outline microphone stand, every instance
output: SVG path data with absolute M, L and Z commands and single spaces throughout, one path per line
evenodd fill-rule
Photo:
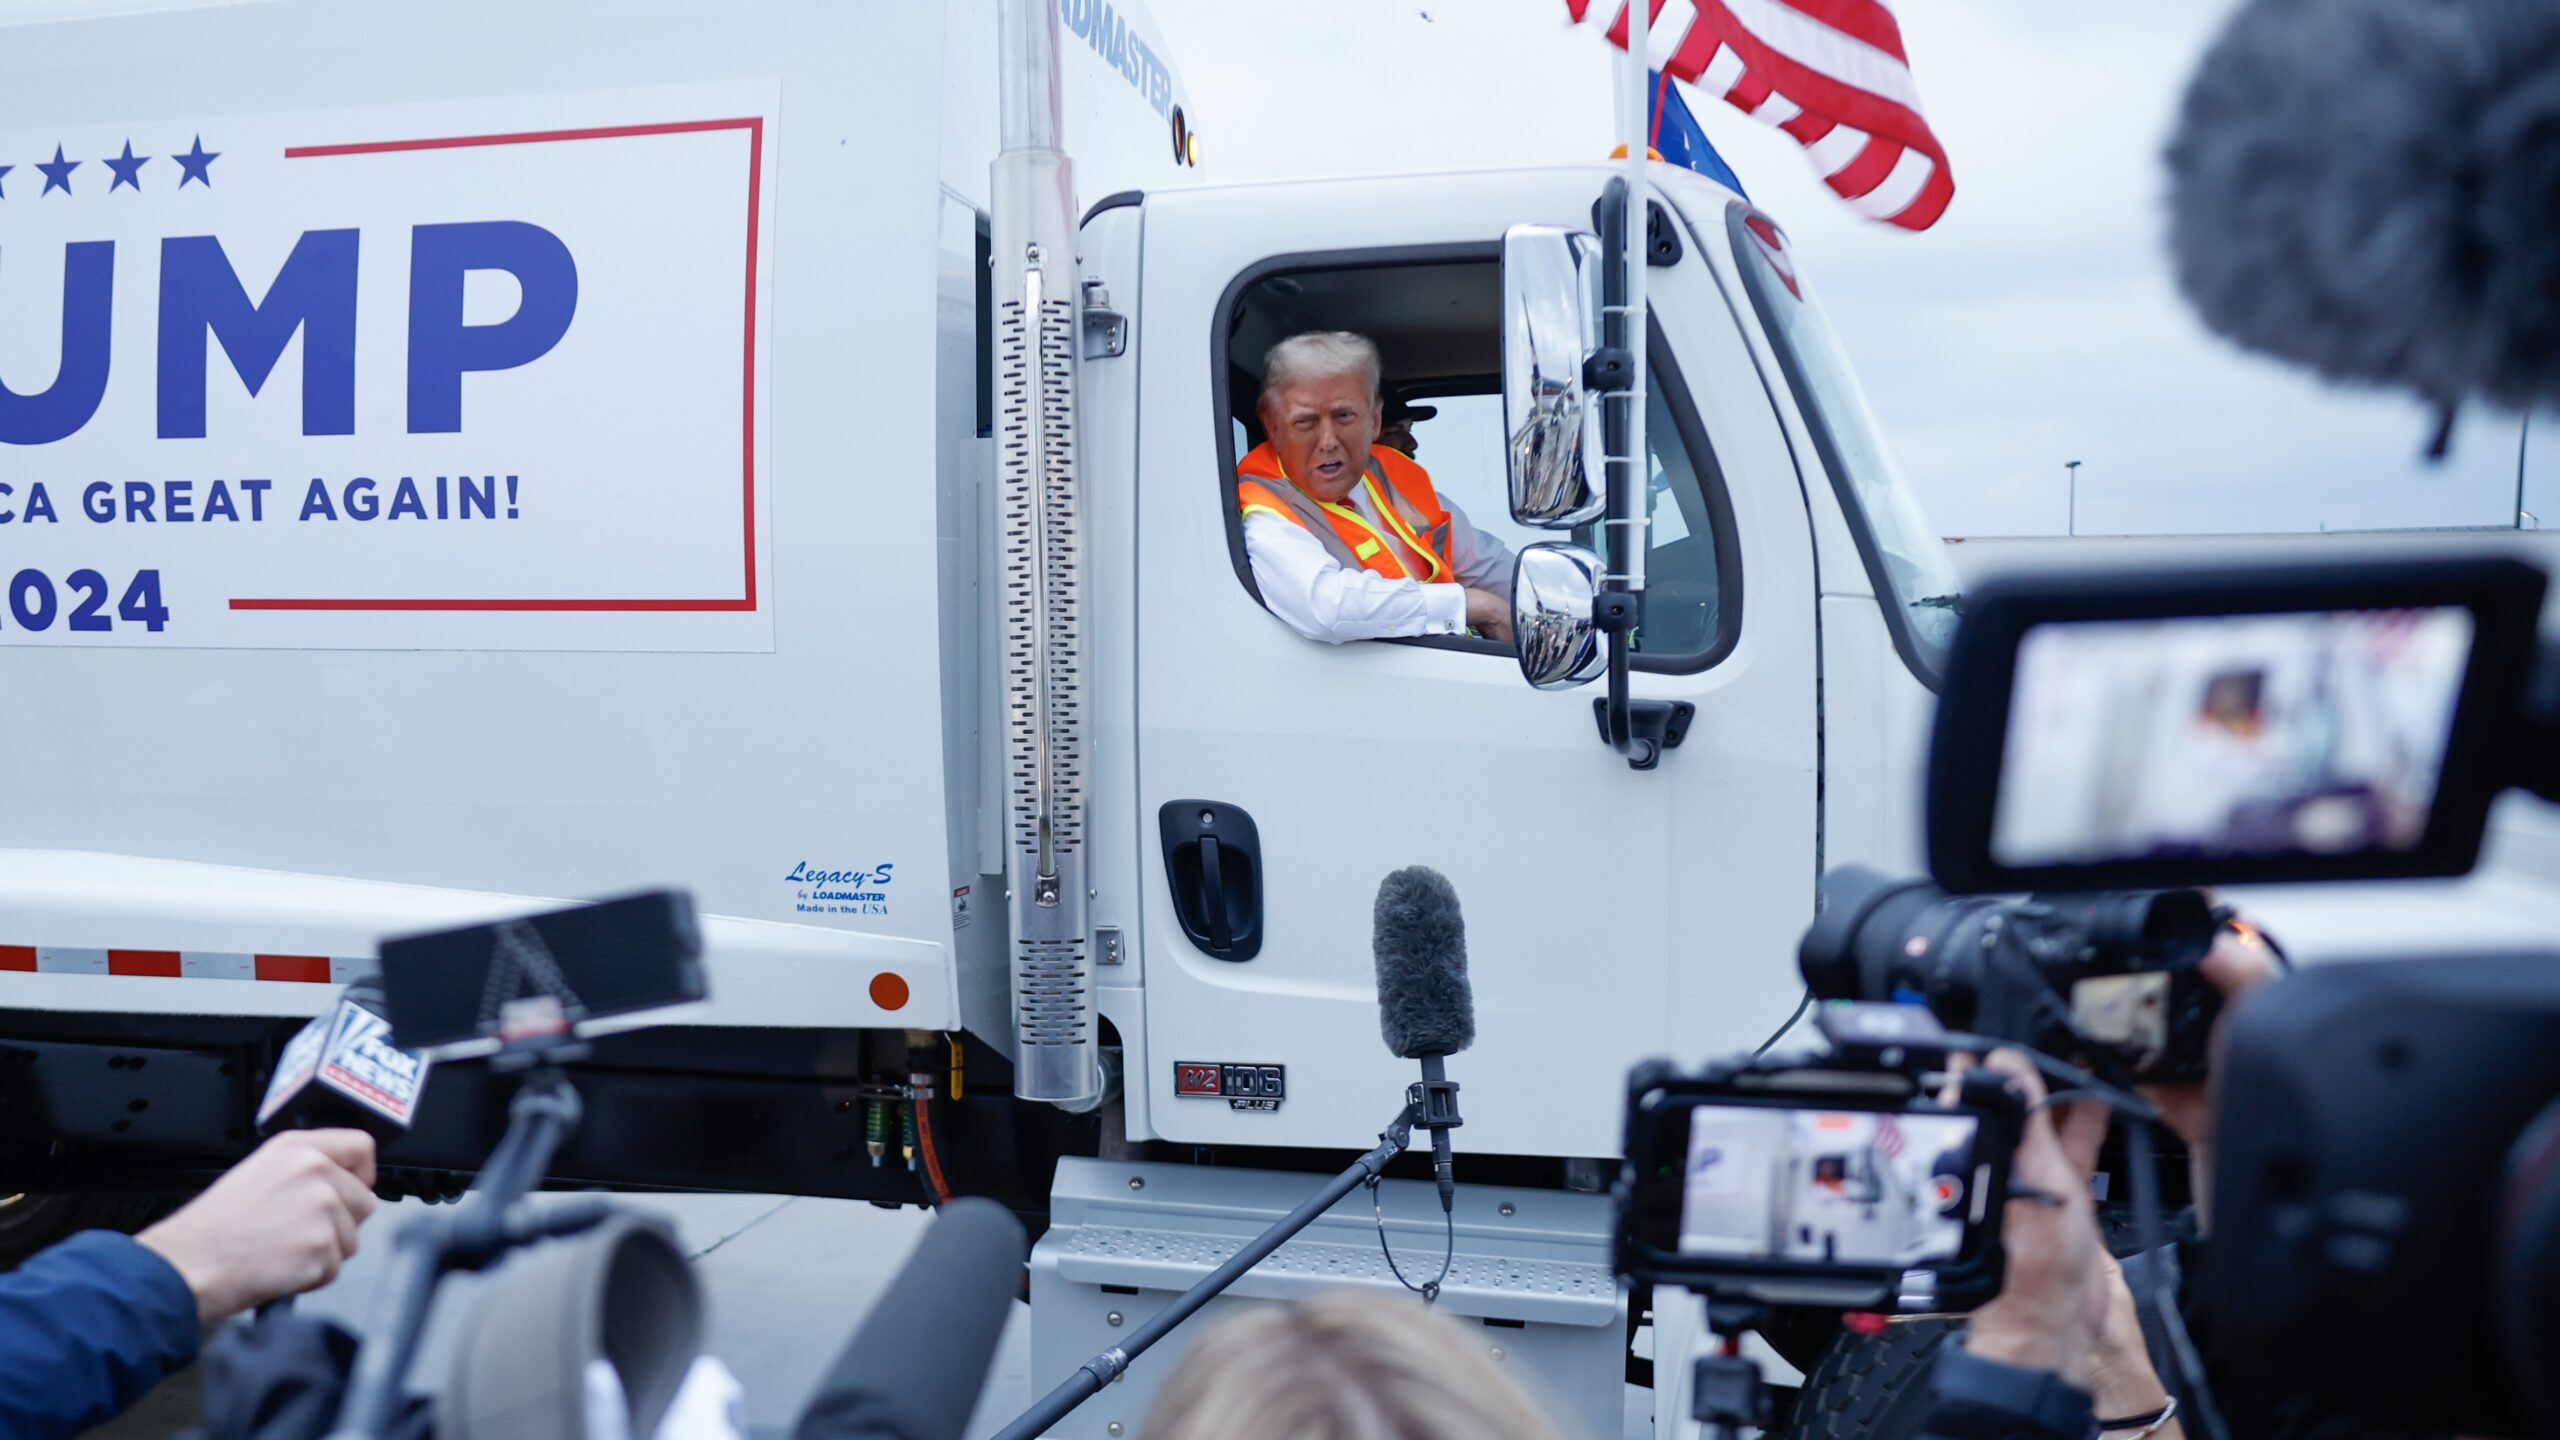
M 1434 1074 L 1428 1085 L 1409 1086 L 1408 1103 L 1380 1136 L 1380 1143 L 1310 1197 L 1135 1330 L 1124 1343 L 1101 1352 L 998 1434 L 994 1440 L 1035 1440 L 1128 1369 L 1131 1362 L 1355 1189 L 1380 1179 L 1387 1164 L 1410 1148 L 1412 1131 L 1418 1126 L 1431 1130 L 1445 1149 L 1447 1128 L 1458 1123 L 1455 1099 L 1457 1085 Z M 1436 1057 L 1423 1063 L 1436 1070 Z
M 610 1202 L 589 1197 L 537 1213 L 522 1205 L 582 1117 L 582 1104 L 561 1063 L 583 1047 L 555 1045 L 531 1057 L 527 1079 L 510 1102 L 508 1128 L 484 1165 L 472 1194 L 449 1215 L 427 1214 L 404 1224 L 393 1241 L 405 1265 L 393 1287 L 399 1301 L 394 1324 L 385 1337 L 361 1348 L 329 1440 L 374 1440 L 393 1419 L 440 1280 L 448 1272 L 482 1270 L 520 1246 L 593 1228 L 611 1214 Z

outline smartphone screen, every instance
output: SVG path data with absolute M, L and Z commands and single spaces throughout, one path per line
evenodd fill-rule
M 2078 866 L 2180 858 L 2396 855 L 2416 851 L 2427 835 L 2475 642 L 2475 619 L 2463 606 L 2039 622 L 2020 635 L 1989 848 L 2003 867 Z
M 1956 1259 L 1962 1251 L 1968 1228 L 1979 1223 L 1989 1184 L 1987 1166 L 1974 1152 L 1980 1121 L 1973 1115 L 1703 1103 L 1690 1109 L 1676 1244 L 1682 1256 L 1860 1267 L 1916 1267 Z

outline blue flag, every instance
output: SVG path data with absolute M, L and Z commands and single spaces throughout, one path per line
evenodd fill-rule
M 1713 147 L 1675 85 L 1669 84 L 1659 70 L 1649 73 L 1654 101 L 1651 113 L 1652 147 L 1665 162 L 1691 169 L 1725 185 L 1748 198 L 1737 176 Z

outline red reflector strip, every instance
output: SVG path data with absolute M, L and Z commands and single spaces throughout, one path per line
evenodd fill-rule
M 257 980 L 317 983 L 328 983 L 332 977 L 329 957 L 314 956 L 257 954 L 254 958 L 254 975 Z
M 180 952 L 113 949 L 107 951 L 108 974 L 116 975 L 176 978 L 182 974 Z
M 221 951 L 114 949 L 0 944 L 0 972 L 91 975 L 328 984 L 374 968 L 372 962 L 314 955 L 260 954 Z

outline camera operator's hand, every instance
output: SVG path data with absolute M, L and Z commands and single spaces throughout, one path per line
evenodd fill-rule
M 2134 1295 L 2116 1258 L 2101 1244 L 2094 1255 L 2105 1297 L 2105 1310 L 2088 1385 L 2097 1415 L 2104 1417 L 2138 1416 L 2158 1412 L 2167 1402 L 2168 1392 L 2155 1367 L 2142 1330 Z M 2183 1431 L 2173 1418 L 2153 1433 L 2152 1440 L 2182 1440 Z
M 2199 966 L 2199 972 L 2222 992 L 2226 1001 L 2212 1035 L 2209 1074 L 2218 1071 L 2220 1054 L 2232 1011 L 2246 996 L 2276 979 L 2281 972 L 2275 953 L 2252 928 L 2223 932 Z M 2144 1087 L 2138 1093 L 2159 1112 L 2162 1120 L 2184 1140 L 2189 1150 L 2191 1187 L 2200 1228 L 2209 1212 L 2213 1124 L 2212 1091 L 2208 1081 Z
M 2100 1102 L 2072 1102 L 2048 1106 L 2041 1076 L 2020 1052 L 2004 1049 L 1992 1052 L 1984 1064 L 2006 1076 L 2032 1109 L 2011 1167 L 2011 1194 L 2002 1224 L 2008 1269 L 2001 1294 L 1970 1317 L 1966 1348 L 2007 1364 L 2054 1371 L 2072 1385 L 2088 1389 L 2097 1370 L 2110 1301 L 2090 1181 L 2111 1116 Z
M 353 1129 L 290 1131 L 268 1140 L 184 1207 L 135 1237 L 174 1267 L 196 1297 L 201 1320 L 216 1321 L 275 1298 L 316 1288 L 334 1279 L 344 1261 L 356 1252 L 358 1226 L 375 1211 L 375 1145 L 371 1136 Z

